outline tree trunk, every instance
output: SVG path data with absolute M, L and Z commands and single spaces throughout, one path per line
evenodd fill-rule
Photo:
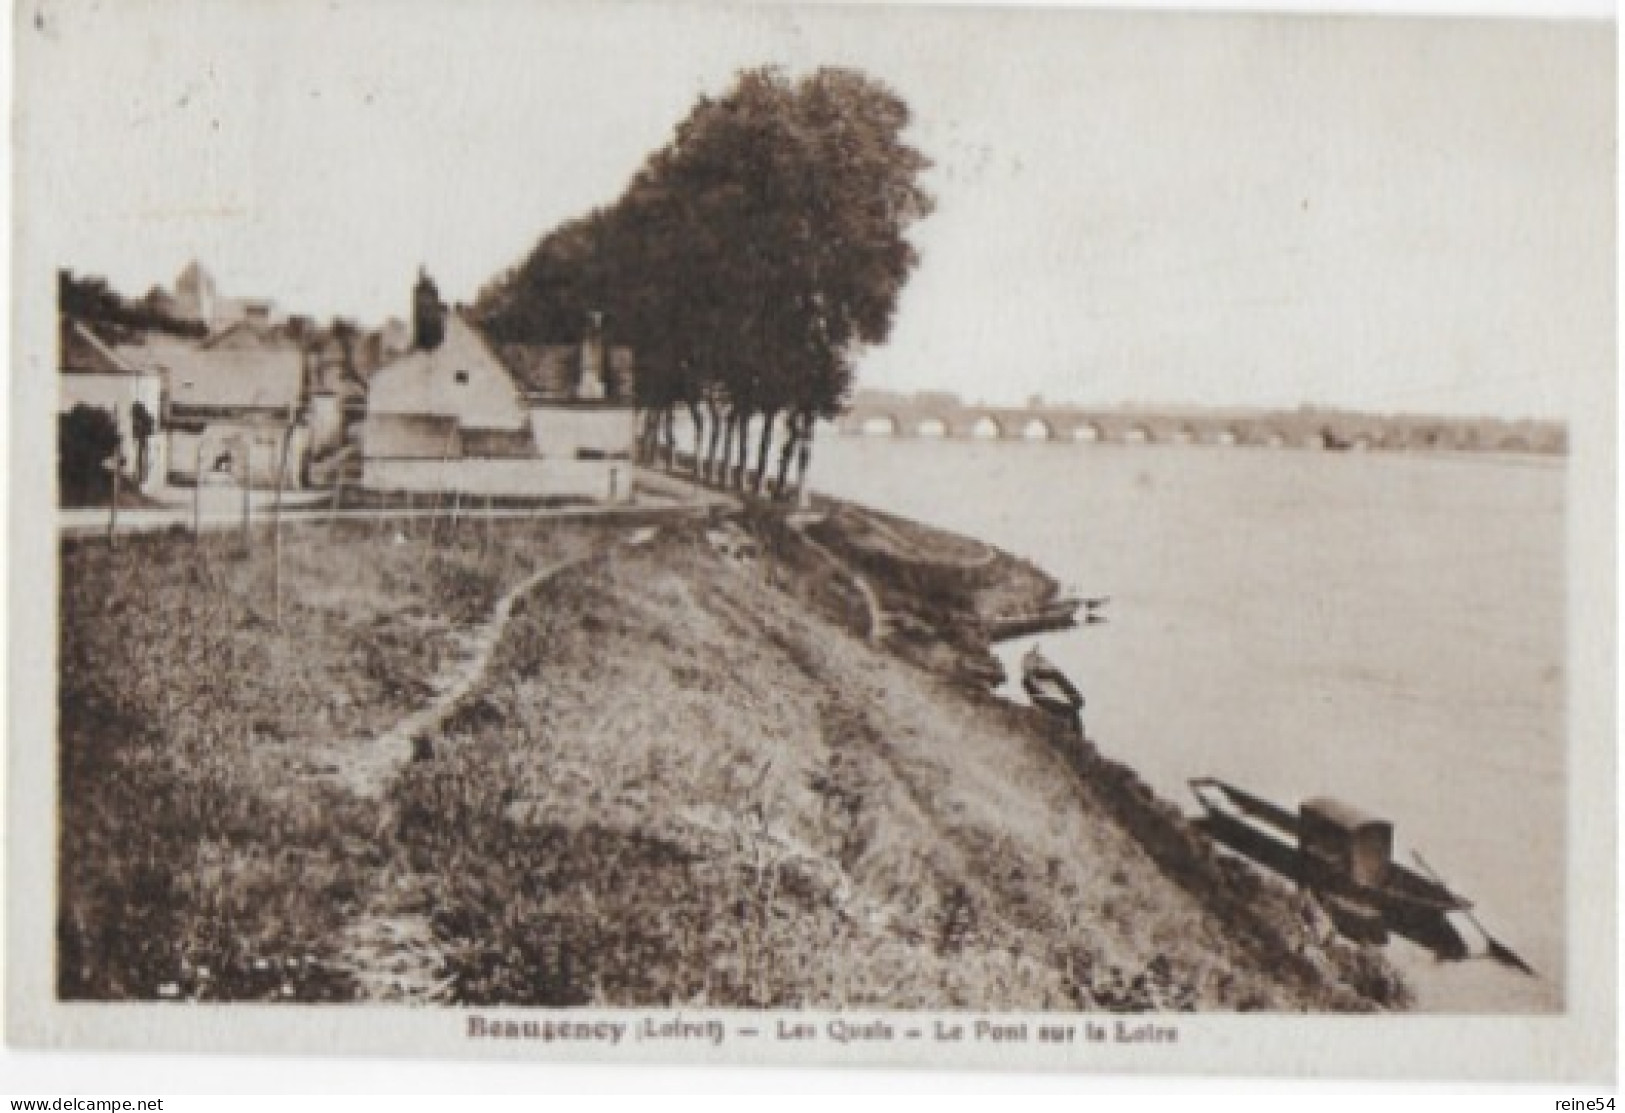
M 803 436 L 802 428 L 803 418 L 799 412 L 794 412 L 787 418 L 787 435 L 780 453 L 777 479 L 774 493 L 781 498 L 787 497 L 789 492 L 789 467 Z
M 739 412 L 735 409 L 730 409 L 725 420 L 723 432 L 720 457 L 714 464 L 715 470 L 712 481 L 717 486 L 724 488 L 729 486 L 728 480 L 733 453 L 733 448 L 739 425 Z
M 720 449 L 724 423 L 722 414 L 714 401 L 707 401 L 707 408 L 710 419 L 710 433 L 700 477 L 703 482 L 709 483 L 713 481 L 714 467 Z
M 806 479 L 810 464 L 812 452 L 813 438 L 816 422 L 809 418 L 806 423 L 798 449 L 798 474 L 796 484 L 796 491 L 798 500 L 805 502 L 806 496 Z
M 654 456 L 656 432 L 656 423 L 658 419 L 658 410 L 648 409 L 643 412 L 643 420 L 639 440 L 639 456 L 640 462 L 648 464 L 653 462 Z
M 685 403 L 691 420 L 693 434 L 691 447 L 692 469 L 696 479 L 700 474 L 700 465 L 703 447 L 705 443 L 705 431 L 703 411 L 697 402 L 690 401 Z
M 763 425 L 759 441 L 755 474 L 753 485 L 753 493 L 760 496 L 767 478 L 769 457 L 771 450 L 777 412 L 770 409 L 763 413 Z
M 675 420 L 675 404 L 671 404 L 663 412 L 662 430 L 664 435 L 665 453 L 665 465 L 668 473 L 675 469 L 677 452 L 676 445 L 674 424 Z
M 742 491 L 746 489 L 749 458 L 749 434 L 752 417 L 748 412 L 742 412 L 736 446 L 737 460 L 733 486 Z
M 644 459 L 646 463 L 652 466 L 658 461 L 658 453 L 660 422 L 660 410 L 651 408 L 648 413 L 645 435 Z

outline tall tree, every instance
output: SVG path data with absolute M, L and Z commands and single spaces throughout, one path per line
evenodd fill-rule
M 715 480 L 744 483 L 755 447 L 754 488 L 766 484 L 775 435 L 787 433 L 779 458 L 779 490 L 786 490 L 792 460 L 804 479 L 816 423 L 841 412 L 850 395 L 853 368 L 863 349 L 888 338 L 901 289 L 919 260 L 907 232 L 934 207 L 921 182 L 930 161 L 906 141 L 909 107 L 892 89 L 853 69 L 825 68 L 796 80 L 774 67 L 743 71 L 726 95 L 699 100 L 665 147 L 653 153 L 616 204 L 561 227 L 544 238 L 521 264 L 483 290 L 475 311 L 500 339 L 572 342 L 588 309 L 604 310 L 620 338 L 638 352 L 637 402 L 645 411 L 646 450 L 679 407 L 687 409 L 696 432 L 696 469 Z
M 709 285 L 719 300 L 719 336 L 727 340 L 714 369 L 729 403 L 729 426 L 741 431 L 754 419 L 761 419 L 755 485 L 764 482 L 777 418 L 786 413 L 793 455 L 806 459 L 817 419 L 838 414 L 850 391 L 852 363 L 863 348 L 887 339 L 902 286 L 919 260 L 906 232 L 934 206 L 920 181 L 930 162 L 903 138 L 910 118 L 907 106 L 892 90 L 855 70 L 823 69 L 795 82 L 776 69 L 747 70 L 725 98 L 701 101 L 684 122 L 665 165 L 672 191 L 687 196 L 709 236 Z

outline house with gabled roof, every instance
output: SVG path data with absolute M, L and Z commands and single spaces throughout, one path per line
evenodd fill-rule
M 184 483 L 206 481 L 211 474 L 226 473 L 262 486 L 276 483 L 285 437 L 289 445 L 285 482 L 297 487 L 309 453 L 310 435 L 305 419 L 305 360 L 299 344 L 279 331 L 255 322 L 241 321 L 197 344 L 161 343 L 146 350 L 147 359 L 163 373 L 167 388 L 163 422 L 167 437 L 170 478 Z
M 562 496 L 601 500 L 627 497 L 635 429 L 631 404 L 630 351 L 615 361 L 596 334 L 582 346 L 493 346 L 473 322 L 442 304 L 431 280 L 421 273 L 414 295 L 413 349 L 381 367 L 370 377 L 363 439 L 364 484 L 381 490 L 445 491 L 510 496 Z M 607 373 L 612 366 L 621 368 L 621 379 L 612 381 Z
M 298 343 L 246 322 L 240 322 L 196 345 L 174 351 L 168 357 L 171 416 L 177 419 L 227 417 L 238 420 L 261 418 L 283 424 L 298 412 L 304 387 L 304 358 Z
M 580 344 L 502 344 L 497 350 L 516 381 L 529 413 L 532 432 L 538 453 L 556 458 L 629 458 L 635 437 L 633 352 L 629 347 L 610 345 L 605 338 L 601 315 L 591 314 Z
M 390 415 L 432 415 L 454 417 L 463 429 L 523 431 L 527 423 L 523 401 L 513 377 L 475 329 L 457 312 L 446 315 L 442 340 L 432 348 L 418 347 L 377 370 L 368 384 L 367 417 Z
M 81 405 L 101 409 L 111 414 L 120 433 L 122 472 L 142 488 L 149 491 L 164 485 L 167 455 L 162 437 L 157 435 L 157 424 L 164 409 L 164 378 L 158 369 L 114 348 L 102 340 L 86 322 L 65 316 L 60 321 L 58 411 L 64 414 Z

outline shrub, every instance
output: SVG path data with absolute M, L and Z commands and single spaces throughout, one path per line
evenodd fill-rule
M 108 500 L 111 480 L 105 462 L 119 452 L 121 438 L 115 421 L 110 413 L 100 408 L 80 404 L 59 418 L 58 437 L 58 475 L 61 501 L 64 506 L 81 506 L 103 504 Z

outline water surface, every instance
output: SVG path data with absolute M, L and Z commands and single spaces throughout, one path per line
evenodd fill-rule
M 1212 774 L 1291 806 L 1307 796 L 1332 794 L 1391 818 L 1407 865 L 1412 847 L 1476 905 L 1484 923 L 1542 972 L 1537 981 L 1486 962 L 1444 963 L 1402 941 L 1388 948 L 1419 988 L 1422 1008 L 1452 1011 L 1524 1011 L 1560 1009 L 1564 945 L 1564 664 L 1563 463 L 1550 459 L 1194 447 L 951 442 L 822 436 L 812 480 L 822 490 L 988 540 L 1034 560 L 1087 595 L 1110 595 L 1109 622 L 1038 640 L 1085 690 L 1087 730 L 1105 752 L 1132 765 L 1161 795 L 1191 808 L 1187 778 Z

